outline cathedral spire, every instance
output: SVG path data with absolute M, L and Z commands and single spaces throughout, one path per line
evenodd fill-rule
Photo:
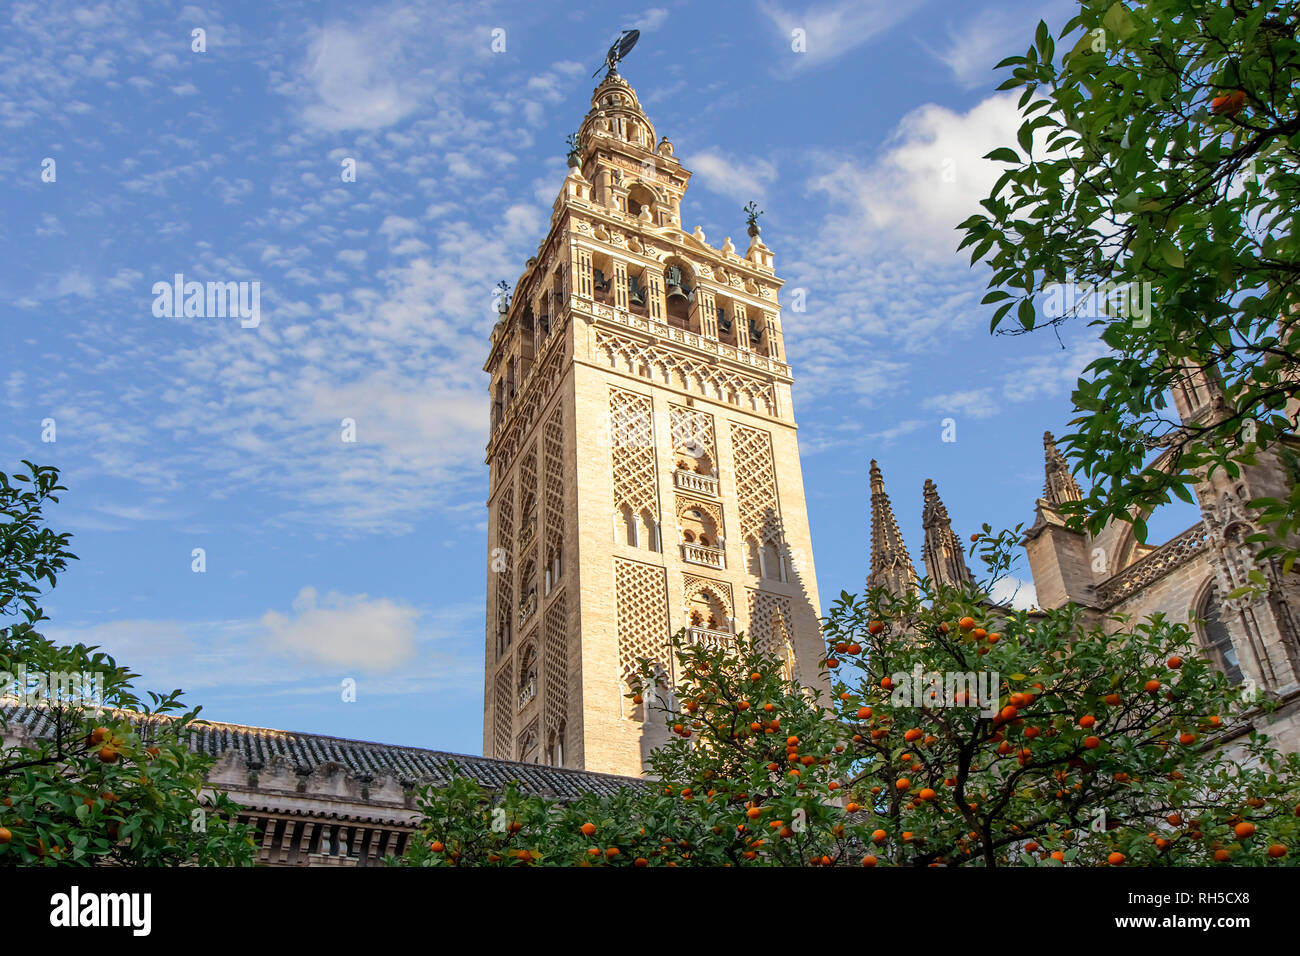
M 883 478 L 877 462 L 873 459 L 870 464 L 871 517 L 871 570 L 867 580 L 867 588 L 882 587 L 896 596 L 904 596 L 916 589 L 917 578 L 912 561 L 902 537 L 888 496 L 884 489 Z
M 922 522 L 925 533 L 923 556 L 926 573 L 934 584 L 955 587 L 972 582 L 972 576 L 964 560 L 963 549 L 956 534 L 952 530 L 950 518 L 933 481 L 927 478 L 924 485 L 924 504 Z
M 1071 473 L 1067 462 L 1058 449 L 1053 435 L 1050 431 L 1044 433 L 1045 463 L 1046 481 L 1042 497 L 1053 505 L 1059 505 L 1069 501 L 1082 501 L 1080 488 Z

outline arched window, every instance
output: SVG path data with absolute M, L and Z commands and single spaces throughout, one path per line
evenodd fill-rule
M 782 560 L 777 544 L 770 540 L 764 544 L 762 557 L 763 561 L 763 577 L 775 580 L 784 580 Z
M 619 511 L 618 531 L 621 542 L 630 546 L 637 547 L 637 534 L 636 519 L 632 507 L 623 504 Z
M 1205 594 L 1197 611 L 1199 622 L 1198 635 L 1208 657 L 1229 679 L 1234 685 L 1240 683 L 1243 678 L 1236 650 L 1227 626 L 1222 617 L 1222 608 L 1215 583 L 1210 585 Z
M 658 530 L 656 521 L 648 510 L 643 510 L 640 515 L 639 539 L 640 545 L 651 551 L 659 552 Z

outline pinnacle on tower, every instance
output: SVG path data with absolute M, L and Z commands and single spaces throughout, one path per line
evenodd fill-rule
M 1069 501 L 1082 501 L 1081 490 L 1071 473 L 1067 462 L 1058 449 L 1053 435 L 1050 431 L 1044 433 L 1045 463 L 1046 481 L 1042 497 L 1055 506 Z
M 871 517 L 871 570 L 867 580 L 867 588 L 880 587 L 899 597 L 915 591 L 917 583 L 917 575 L 898 526 L 889 498 L 884 488 L 882 475 L 876 460 L 870 462 Z
M 973 578 L 964 560 L 963 549 L 957 536 L 952 530 L 950 518 L 933 481 L 927 478 L 924 485 L 924 503 L 922 521 L 925 533 L 923 556 L 927 576 L 937 585 L 956 587 L 973 582 Z

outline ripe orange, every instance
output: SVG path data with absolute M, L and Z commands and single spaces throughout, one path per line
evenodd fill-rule
M 737 707 L 739 711 L 743 712 L 748 710 L 750 706 L 749 702 L 745 700 L 738 701 Z
M 904 740 L 908 742 L 913 742 L 919 739 L 923 736 L 923 731 L 918 728 L 911 728 L 904 733 Z
M 108 745 L 104 745 L 98 752 L 97 756 L 100 761 L 104 763 L 115 763 L 118 759 L 119 754 L 116 749 Z
M 861 865 L 865 867 L 873 867 L 877 865 L 877 858 L 873 855 L 867 855 L 862 858 Z
M 750 674 L 750 679 L 753 681 L 760 681 L 762 678 L 762 673 L 755 671 Z
M 1025 729 L 1024 734 L 1025 738 L 1033 739 L 1040 735 L 1041 731 L 1039 727 L 1031 725 Z
M 886 690 L 889 690 L 893 688 L 893 683 L 892 678 L 888 677 L 883 677 L 880 682 L 880 687 Z
M 846 805 L 846 812 L 851 813 L 858 813 L 861 809 L 861 805 L 855 802 L 851 802 Z
M 91 744 L 101 744 L 109 737 L 111 732 L 105 727 L 100 726 L 95 728 L 90 735 Z
M 910 780 L 905 777 L 897 779 L 895 786 L 898 790 L 905 791 L 909 789 L 911 785 Z
M 618 856 L 621 852 L 618 847 L 609 847 L 605 852 L 606 858 L 612 859 Z
M 1173 826 L 1181 826 L 1183 822 L 1183 818 L 1177 813 L 1172 813 L 1167 818 L 1167 822 Z
M 771 703 L 765 703 L 763 706 L 763 710 L 768 713 L 772 713 L 775 709 L 775 705 Z
M 635 859 L 634 864 L 635 867 L 648 867 L 648 860 L 643 857 L 639 857 Z
M 0 826 L 0 845 L 8 844 L 12 839 L 12 834 L 10 830 Z
M 441 853 L 445 850 L 444 844 L 440 841 L 434 841 L 430 846 L 431 851 L 435 853 Z
M 1117 851 L 1112 853 L 1107 857 L 1107 861 L 1110 865 L 1117 866 L 1122 865 L 1126 859 L 1125 855 Z
M 877 620 L 869 623 L 868 628 L 869 633 L 875 635 L 881 633 L 884 628 L 883 622 Z
M 1240 839 L 1244 839 L 1248 838 L 1254 834 L 1256 829 L 1254 824 L 1248 821 L 1242 821 L 1234 826 L 1234 833 Z
M 1183 659 L 1178 656 L 1171 656 L 1167 662 L 1167 668 L 1176 670 L 1182 667 Z
M 1210 105 L 1210 112 L 1215 115 L 1235 115 L 1244 107 L 1246 96 L 1245 91 L 1237 90 L 1230 93 L 1222 94 L 1212 99 Z
M 969 631 L 974 628 L 976 623 L 973 618 L 968 616 L 960 619 L 958 623 L 959 628 L 964 631 Z
M 1227 862 L 1230 857 L 1229 851 L 1225 849 L 1217 849 L 1213 855 L 1213 859 L 1217 862 Z
M 1145 691 L 1150 694 L 1158 693 L 1161 687 L 1160 682 L 1153 679 L 1147 681 L 1144 686 Z
M 1090 715 L 1085 715 L 1079 719 L 1079 726 L 1086 729 L 1094 726 L 1096 722 L 1095 716 L 1088 714 Z
M 857 712 L 858 719 L 867 719 L 871 717 L 873 712 L 871 707 L 863 706 Z
M 1275 859 L 1280 858 L 1287 853 L 1287 847 L 1282 844 L 1272 844 L 1268 850 L 1268 856 Z
M 1065 862 L 1065 856 L 1063 851 L 1055 851 L 1051 853 L 1051 857 L 1059 862 Z
M 989 644 L 997 643 L 1001 636 L 999 632 L 992 632 L 988 634 L 986 639 Z
M 597 828 L 592 822 L 587 822 L 581 825 L 580 830 L 583 835 L 589 837 L 595 833 Z
M 930 788 L 923 788 L 918 795 L 922 801 L 929 801 L 934 799 L 936 795 L 934 790 Z
M 793 735 L 788 737 L 786 743 L 788 747 L 796 747 L 800 742 L 798 737 Z
M 1189 745 L 1195 742 L 1197 738 L 1195 734 L 1188 732 L 1180 734 L 1179 742 L 1184 745 Z
M 851 642 L 847 648 L 847 654 L 854 655 L 860 654 L 862 650 L 861 645 L 855 642 Z
M 1095 736 L 1089 736 L 1084 741 L 1085 748 L 1090 749 L 1095 749 L 1100 746 L 1101 740 Z
M 748 819 L 757 819 L 763 813 L 759 807 L 751 807 L 746 811 Z
M 1111 693 L 1104 698 L 1105 703 L 1110 706 L 1118 706 L 1121 702 L 1121 696 L 1117 693 Z

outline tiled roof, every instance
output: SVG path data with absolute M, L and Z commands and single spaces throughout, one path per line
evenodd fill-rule
M 192 751 L 219 757 L 234 749 L 254 770 L 264 766 L 277 755 L 283 755 L 301 773 L 309 773 L 322 764 L 335 762 L 365 780 L 387 773 L 405 786 L 449 780 L 454 766 L 486 787 L 499 788 L 515 780 L 523 791 L 568 800 L 590 793 L 612 794 L 621 787 L 642 783 L 635 778 L 342 738 L 200 720 L 190 723 L 188 743 Z M 23 724 L 26 734 L 39 737 L 52 730 L 46 709 L 9 700 L 0 702 L 0 723 Z M 137 725 L 170 719 L 117 711 Z

